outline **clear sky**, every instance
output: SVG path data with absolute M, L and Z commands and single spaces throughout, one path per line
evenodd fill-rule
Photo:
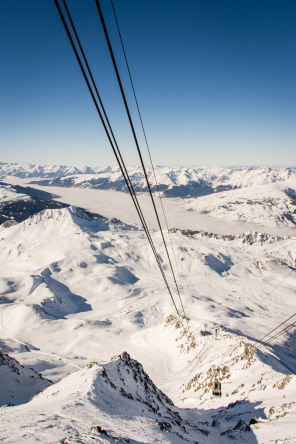
M 165 165 L 198 165 L 202 164 L 296 166 L 296 0 L 114 0 L 154 163 Z M 116 163 L 54 4 L 54 0 L 0 0 L 0 161 L 100 166 Z M 136 166 L 139 162 L 104 38 L 94 0 L 68 0 L 68 4 L 93 71 L 103 100 L 127 164 Z M 145 149 L 120 47 L 109 0 L 101 0 L 103 10 L 143 150 Z

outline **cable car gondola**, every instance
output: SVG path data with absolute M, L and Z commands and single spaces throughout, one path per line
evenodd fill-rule
M 220 378 L 220 368 L 216 368 L 215 370 L 214 379 L 212 383 L 212 392 L 213 396 L 217 397 L 221 397 L 222 395 L 221 385 Z
M 222 384 L 218 381 L 213 381 L 212 386 L 212 392 L 213 396 L 220 397 L 222 396 L 221 385 Z

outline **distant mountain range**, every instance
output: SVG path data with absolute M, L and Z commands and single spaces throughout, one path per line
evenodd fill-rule
M 8 175 L 14 176 L 22 178 L 30 178 L 39 177 L 52 178 L 75 174 L 96 174 L 98 170 L 102 170 L 99 168 L 93 168 L 86 166 L 76 167 L 60 165 L 43 165 L 26 163 L 26 164 L 0 162 L 0 178 L 4 178 Z
M 156 186 L 153 170 L 148 169 L 148 178 L 153 191 L 159 190 L 163 197 L 180 198 L 183 205 L 187 210 L 221 219 L 245 222 L 253 222 L 260 225 L 294 227 L 296 223 L 296 170 L 292 168 L 285 168 L 279 169 L 263 167 L 224 168 L 215 166 L 199 167 L 164 167 L 156 166 L 155 171 L 157 182 Z M 25 164 L 0 163 L 0 179 L 9 176 L 15 176 L 21 178 L 27 178 L 32 187 L 9 186 L 3 182 L 0 194 L 0 205 L 1 223 L 8 219 L 14 219 L 18 222 L 33 214 L 46 208 L 59 208 L 66 205 L 55 202 L 52 194 L 34 189 L 34 185 L 105 190 L 112 190 L 127 192 L 126 184 L 118 167 L 110 166 L 104 168 L 76 167 L 69 167 L 61 165 L 48 166 Z M 129 173 L 136 193 L 147 193 L 148 189 L 143 172 L 140 167 L 129 167 Z M 10 188 L 10 202 L 7 194 Z
M 285 168 L 279 169 L 263 167 L 224 168 L 215 166 L 197 167 L 157 167 L 155 169 L 158 187 L 164 197 L 172 197 L 193 198 L 220 192 L 255 186 L 289 182 L 289 186 L 292 190 L 296 188 L 296 170 L 292 168 Z M 60 165 L 49 166 L 29 164 L 0 163 L 0 178 L 4 179 L 8 175 L 23 178 L 41 178 L 41 180 L 30 182 L 45 185 L 67 187 L 75 187 L 107 190 L 128 191 L 119 168 L 115 166 L 110 166 L 103 168 L 91 168 L 87 166 L 77 167 L 72 167 Z M 148 191 L 143 171 L 140 167 L 133 167 L 128 169 L 135 191 L 144 192 Z M 147 168 L 148 176 L 153 190 L 157 189 L 155 182 L 153 171 Z

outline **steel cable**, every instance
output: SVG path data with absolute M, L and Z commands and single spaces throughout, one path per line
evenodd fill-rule
M 170 266 L 177 291 L 181 304 L 185 319 L 187 320 L 183 304 L 182 303 L 180 293 L 171 261 L 160 220 L 153 196 L 146 169 L 141 152 L 136 134 L 131 116 L 122 84 L 121 79 L 115 59 L 113 51 L 108 32 L 106 26 L 102 11 L 99 0 L 95 0 L 103 29 L 109 51 L 112 61 L 118 83 L 121 93 L 130 125 L 142 167 L 147 185 L 149 193 L 157 220 L 160 231 L 167 255 Z
M 175 253 L 168 225 L 167 218 L 165 212 L 163 203 L 156 175 L 155 169 L 153 163 L 151 154 L 146 133 L 144 126 L 143 121 L 138 102 L 130 69 L 124 45 L 123 40 L 118 21 L 114 5 L 113 0 L 110 0 L 112 7 L 117 28 L 127 68 L 131 85 L 141 125 L 146 145 L 154 178 L 156 187 L 158 192 L 159 199 L 161 204 L 162 211 L 164 218 L 174 258 L 179 278 L 180 283 L 182 288 L 184 299 L 185 301 L 185 293 Z M 186 321 L 188 327 L 188 323 L 183 304 L 180 297 L 180 301 Z
M 71 45 L 90 93 L 106 134 L 115 156 L 134 204 L 143 227 L 157 262 L 167 288 L 175 308 L 176 312 L 182 323 L 182 318 L 179 313 L 167 280 L 163 268 L 161 264 L 142 212 L 134 191 L 130 184 L 131 184 L 129 176 L 126 176 L 126 168 L 122 159 L 117 143 L 115 148 L 102 114 L 92 89 L 81 60 L 72 37 L 60 6 L 58 0 L 54 0 L 57 9 Z M 89 66 L 87 62 L 85 62 L 91 78 L 94 83 L 92 74 L 91 75 Z M 62 0 L 68 15 L 69 10 L 66 6 L 65 0 Z M 104 115 L 106 115 L 106 120 L 111 128 L 111 126 L 104 110 Z M 115 138 L 112 130 L 110 128 L 111 135 Z M 81 48 L 81 51 L 86 60 L 83 50 Z M 73 29 L 74 34 L 77 34 L 75 30 Z M 103 104 L 101 109 L 104 109 Z M 78 46 L 82 48 L 81 44 Z M 101 105 L 101 100 L 99 98 L 100 103 Z M 73 23 L 71 19 L 70 23 Z M 96 86 L 94 90 L 97 90 Z
M 272 295 L 270 294 L 273 294 L 275 290 L 279 288 L 286 279 L 288 279 L 288 277 L 294 272 L 293 268 L 288 274 L 287 276 L 283 278 L 281 282 L 276 286 L 275 286 L 271 292 L 266 295 L 266 297 L 260 302 L 262 303 L 270 296 Z

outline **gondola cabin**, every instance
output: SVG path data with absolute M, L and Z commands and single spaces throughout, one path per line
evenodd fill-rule
M 212 384 L 212 392 L 213 396 L 220 397 L 222 396 L 221 385 L 222 384 L 218 381 L 214 381 Z

